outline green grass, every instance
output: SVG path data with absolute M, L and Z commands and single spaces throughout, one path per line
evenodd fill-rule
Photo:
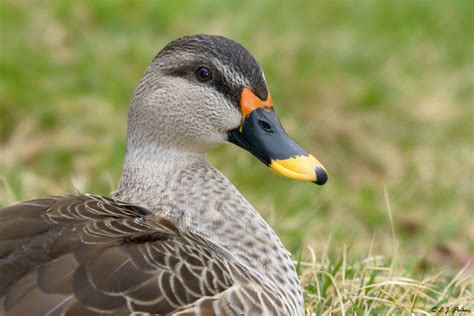
M 142 1 L 49 1 L 37 2 L 0 0 L 0 206 L 35 197 L 78 190 L 103 194 L 114 190 L 120 174 L 124 151 L 127 105 L 136 84 L 147 65 L 161 47 L 179 36 L 196 33 L 222 34 L 241 42 L 256 56 L 265 71 L 278 114 L 288 133 L 321 160 L 329 170 L 330 180 L 323 188 L 274 176 L 253 157 L 234 146 L 226 146 L 209 154 L 211 161 L 229 177 L 270 223 L 293 254 L 306 245 L 315 250 L 315 261 L 304 250 L 301 268 L 309 309 L 316 314 L 339 313 L 343 307 L 348 313 L 422 313 L 441 300 L 448 306 L 472 297 L 472 266 L 455 279 L 474 253 L 473 204 L 473 90 L 473 53 L 474 6 L 472 1 Z M 417 288 L 400 281 L 404 278 L 425 286 Z M 371 261 L 377 255 L 388 259 Z

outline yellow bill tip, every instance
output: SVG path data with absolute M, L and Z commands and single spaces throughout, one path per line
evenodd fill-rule
M 276 160 L 271 160 L 270 168 L 278 174 L 296 180 L 310 181 L 320 185 L 326 183 L 328 178 L 326 169 L 324 167 L 314 156 L 310 155 L 299 155 L 288 159 Z

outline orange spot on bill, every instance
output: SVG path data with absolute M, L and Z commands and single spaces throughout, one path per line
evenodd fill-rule
M 268 91 L 268 96 L 266 100 L 262 100 L 257 96 L 248 88 L 244 87 L 241 94 L 241 99 L 240 103 L 241 107 L 241 111 L 244 118 L 250 114 L 253 111 L 259 108 L 264 108 L 265 111 L 269 111 L 273 105 L 272 98 Z

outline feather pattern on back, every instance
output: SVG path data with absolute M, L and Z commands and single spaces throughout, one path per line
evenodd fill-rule
M 260 276 L 237 263 L 228 251 L 190 232 L 182 232 L 172 222 L 138 206 L 95 195 L 69 195 L 43 198 L 14 205 L 0 210 L 0 234 L 6 239 L 1 241 L 0 278 L 0 294 L 2 298 L 3 313 L 10 315 L 23 315 L 31 313 L 31 307 L 35 306 L 34 314 L 53 315 L 128 314 L 134 312 L 148 312 L 163 315 L 171 314 L 182 315 L 272 315 L 285 314 L 286 306 L 271 303 L 282 301 L 274 291 L 259 282 Z

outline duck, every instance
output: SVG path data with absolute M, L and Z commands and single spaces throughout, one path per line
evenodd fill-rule
M 303 294 L 291 256 L 276 233 L 229 180 L 206 160 L 206 152 L 224 144 L 235 144 L 252 154 L 276 173 L 291 179 L 311 182 L 321 185 L 328 181 L 327 171 L 320 161 L 297 144 L 287 135 L 277 117 L 263 71 L 251 53 L 239 43 L 225 37 L 214 35 L 190 35 L 171 41 L 154 57 L 134 91 L 129 107 L 125 158 L 118 188 L 108 197 L 85 193 L 77 193 L 44 197 L 0 208 L 0 315 L 121 315 L 138 314 L 171 315 L 304 315 Z

